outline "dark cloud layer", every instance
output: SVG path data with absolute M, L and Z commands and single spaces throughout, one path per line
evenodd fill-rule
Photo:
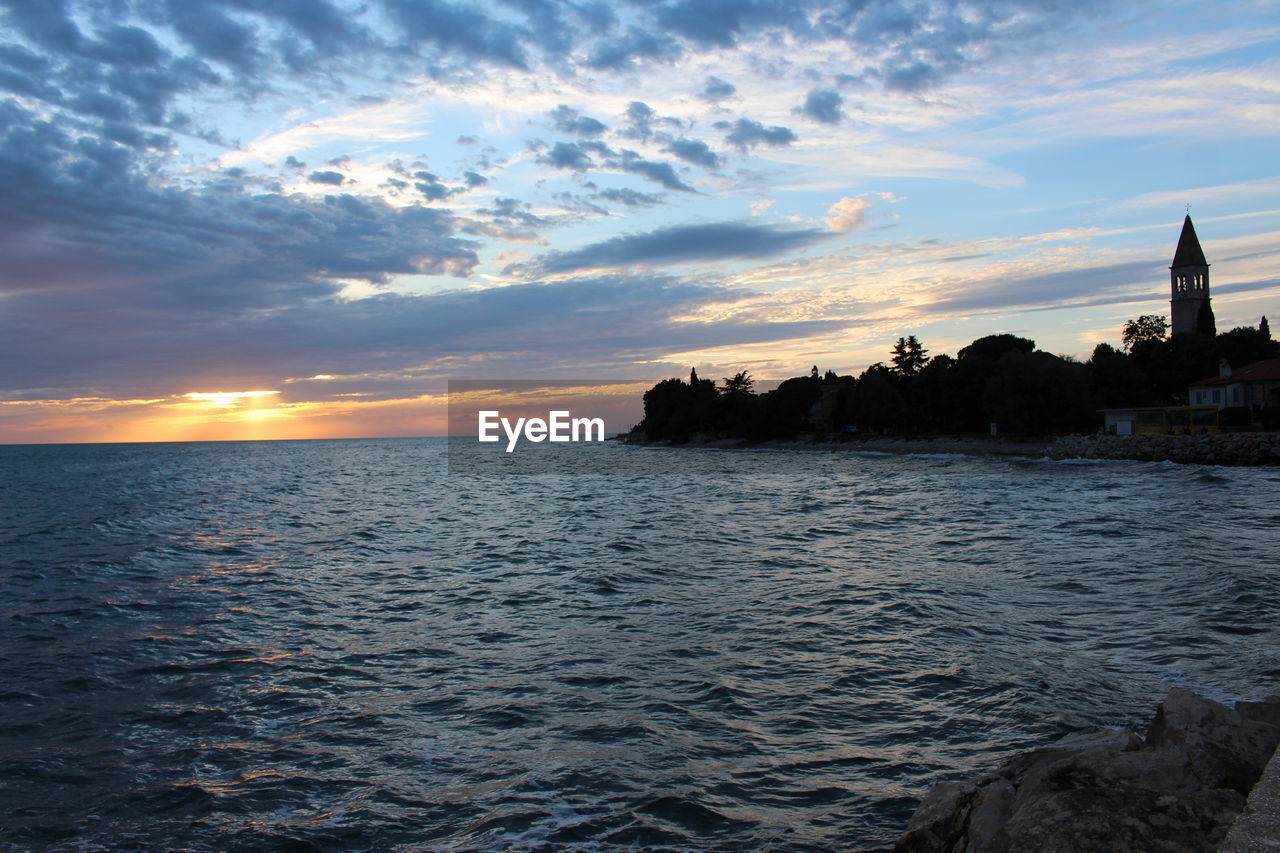
M 454 236 L 456 225 L 449 212 L 417 206 L 394 208 L 379 200 L 338 193 L 318 198 L 250 190 L 243 174 L 232 171 L 198 187 L 157 186 L 148 180 L 139 155 L 131 149 L 72 135 L 13 104 L 0 105 L 0 251 L 6 259 L 0 292 L 6 295 L 6 313 L 0 320 L 0 360 L 15 370 L 4 381 L 19 386 L 60 365 L 70 378 L 104 354 L 87 349 L 87 340 L 113 340 L 124 354 L 148 339 L 182 337 L 189 325 L 234 323 L 257 313 L 285 310 L 315 299 L 330 299 L 348 279 L 380 284 L 399 274 L 466 275 L 478 263 L 474 244 Z M 32 373 L 25 380 L 18 364 Z
M 811 245 L 830 236 L 827 232 L 814 229 L 784 229 L 769 225 L 726 222 L 675 226 L 636 235 L 618 237 L 592 244 L 573 251 L 548 253 L 539 260 L 534 269 L 542 273 L 562 273 L 585 269 L 667 264 L 700 261 L 765 258 Z
M 845 3 L 823 0 L 629 0 L 619 10 L 548 0 L 516 2 L 466 2 L 462 0 L 308 0 L 301 2 L 247 0 L 7 0 L 3 19 L 11 38 L 0 47 L 0 88 L 46 101 L 91 121 L 139 122 L 182 132 L 199 131 L 197 118 L 176 108 L 181 97 L 212 87 L 234 88 L 241 96 L 272 90 L 276 78 L 311 79 L 330 86 L 344 70 L 399 75 L 426 67 L 435 76 L 473 73 L 476 62 L 517 69 L 566 69 L 574 56 L 596 71 L 672 61 L 696 50 L 738 48 L 749 42 L 785 36 L 801 43 L 844 43 L 864 66 L 859 78 L 878 81 L 888 90 L 911 92 L 934 86 L 983 57 L 1016 47 L 1067 19 L 1067 7 L 1044 0 L 999 0 L 993 3 L 920 4 L 897 0 Z M 712 76 L 698 94 L 713 103 L 734 95 L 733 85 Z M 566 116 L 562 121 L 576 133 L 599 133 L 603 123 L 586 116 Z M 831 115 L 815 103 L 813 115 Z
M 14 345 L 33 356 L 26 364 L 0 359 L 0 386 L 21 399 L 21 389 L 56 389 L 71 394 L 162 395 L 209 389 L 279 387 L 281 377 L 305 377 L 317 374 L 373 374 L 345 387 L 378 396 L 381 388 L 390 396 L 422 393 L 426 380 L 452 369 L 476 375 L 483 369 L 527 376 L 530 354 L 537 354 L 540 371 L 563 367 L 580 372 L 582 363 L 602 370 L 636 357 L 652 360 L 699 346 L 765 342 L 833 331 L 836 324 L 826 321 L 771 323 L 744 320 L 703 327 L 674 319 L 699 306 L 740 300 L 745 293 L 661 277 L 603 277 L 416 296 L 387 294 L 349 303 L 331 299 L 304 301 L 276 311 L 255 313 L 234 323 L 206 323 L 175 308 L 156 313 L 165 322 L 121 348 L 109 324 L 126 316 L 101 304 L 86 306 L 99 311 L 97 323 L 73 321 L 68 310 L 76 297 L 62 294 L 56 307 L 29 294 L 13 298 L 11 310 L 22 326 Z M 75 349 L 53 343 L 48 336 L 73 334 L 78 338 Z M 339 387 L 323 385 L 307 389 L 308 394 L 333 392 Z M 50 307 L 63 309 L 50 317 Z
M 777 339 L 819 328 L 799 325 L 724 326 L 694 330 L 666 319 L 701 301 L 736 298 L 726 292 L 660 278 L 609 278 L 424 297 L 385 296 L 346 302 L 337 294 L 351 280 L 378 285 L 407 274 L 467 276 L 479 263 L 480 236 L 527 237 L 553 225 L 522 200 L 499 198 L 466 219 L 446 209 L 451 199 L 488 183 L 489 166 L 471 159 L 468 172 L 442 178 L 423 163 L 401 168 L 390 184 L 404 208 L 359 193 L 341 162 L 311 167 L 292 157 L 283 168 L 331 193 L 320 197 L 285 194 L 276 178 L 233 169 L 193 178 L 170 153 L 188 136 L 231 147 L 199 109 L 204 101 L 355 97 L 346 80 L 367 86 L 425 77 L 445 86 L 495 67 L 574 76 L 590 71 L 644 74 L 694 52 L 779 43 L 847 45 L 861 80 L 907 94 L 938 85 L 978 60 L 1016 46 L 1078 13 L 1078 7 L 1040 0 L 922 4 L 900 0 L 621 0 L 617 5 L 527 0 L 0 0 L 0 296 L 0 387 L 122 390 L 135 381 L 152 393 L 195 380 L 369 370 L 495 347 L 545 352 L 562 340 L 582 340 L 580 353 L 662 352 L 662 348 Z M 596 202 L 639 208 L 694 190 L 690 167 L 718 171 L 724 160 L 690 128 L 636 100 L 609 125 L 566 104 L 550 112 L 550 128 L 569 137 L 536 147 L 537 163 L 581 174 L 593 169 L 635 176 L 653 184 L 654 193 L 585 184 Z M 826 232 L 732 223 L 672 227 L 543 256 L 536 266 L 544 272 L 769 257 L 815 244 Z M 740 118 L 717 125 L 726 145 L 741 152 L 795 142 L 792 130 Z M 841 103 L 833 90 L 812 92 L 802 111 L 817 121 L 838 121 Z M 716 104 L 735 97 L 734 85 L 714 77 L 689 83 L 688 94 Z M 671 155 L 671 161 L 623 148 L 616 140 L 637 140 Z

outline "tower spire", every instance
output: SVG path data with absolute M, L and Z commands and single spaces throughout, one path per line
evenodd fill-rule
M 1193 223 L 1188 213 L 1185 217 L 1182 229 L 1173 260 L 1170 268 L 1195 265 L 1200 266 L 1209 266 L 1198 239 Z
M 1170 268 L 1171 294 L 1170 304 L 1171 322 L 1171 334 L 1176 335 L 1189 332 L 1200 332 L 1213 333 L 1215 324 L 1210 301 L 1209 282 L 1209 267 L 1189 213 L 1185 217 L 1178 242 Z

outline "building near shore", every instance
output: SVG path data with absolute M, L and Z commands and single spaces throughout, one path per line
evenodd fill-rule
M 1256 362 L 1234 370 L 1225 361 L 1221 363 L 1218 376 L 1196 381 L 1189 386 L 1188 398 L 1193 405 L 1212 405 L 1219 409 L 1230 407 L 1246 407 L 1256 410 L 1280 405 L 1280 359 L 1269 359 Z
M 1219 432 L 1218 408 L 1213 406 L 1193 405 L 1189 406 L 1171 406 L 1127 407 L 1103 409 L 1098 411 L 1104 416 L 1104 433 L 1111 435 L 1178 435 L 1209 434 Z

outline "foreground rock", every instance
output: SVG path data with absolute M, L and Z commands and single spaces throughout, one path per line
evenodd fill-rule
M 1227 433 L 1200 435 L 1134 435 L 1128 436 L 1094 435 L 1087 436 L 1075 435 L 1061 437 L 1050 444 L 1046 452 L 1054 459 L 1077 458 L 1153 461 L 1237 466 L 1280 465 L 1280 435 L 1273 433 Z
M 1241 702 L 1233 709 L 1175 687 L 1162 702 L 1144 740 L 1130 731 L 1097 730 L 1067 737 L 1049 747 L 1015 756 L 993 773 L 975 781 L 937 783 L 924 798 L 895 848 L 900 853 L 943 851 L 950 853 L 993 853 L 1077 851 L 1212 851 L 1223 840 L 1280 742 L 1280 696 L 1261 702 Z

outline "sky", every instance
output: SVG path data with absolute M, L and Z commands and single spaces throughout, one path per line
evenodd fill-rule
M 1127 318 L 1168 311 L 1168 267 L 1188 205 L 1207 256 L 1219 329 L 1255 324 L 1280 304 L 1280 3 L 1074 0 L 634 0 L 619 2 L 520 0 L 0 0 L 0 443 L 415 436 L 442 432 L 447 380 L 654 379 L 687 374 L 784 378 L 818 367 L 855 375 L 911 333 L 932 353 L 954 352 L 980 335 L 1007 332 L 1031 338 L 1044 350 L 1085 360 L 1097 342 L 1117 343 Z

